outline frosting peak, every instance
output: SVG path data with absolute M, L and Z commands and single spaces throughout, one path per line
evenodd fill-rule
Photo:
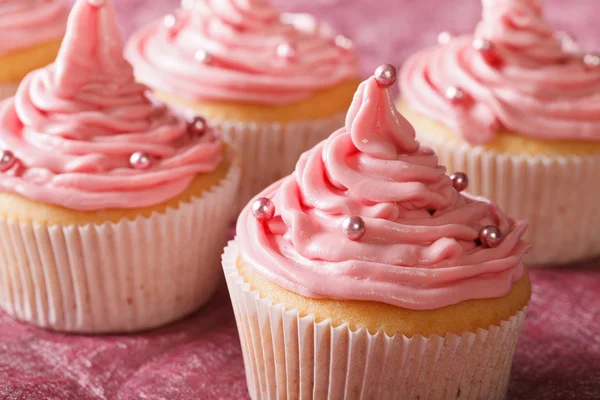
M 133 69 L 123 57 L 123 44 L 117 22 L 115 11 L 111 4 L 106 4 L 102 6 L 95 6 L 86 1 L 77 1 L 73 7 L 69 23 L 69 29 L 65 35 L 64 42 L 55 61 L 54 86 L 56 93 L 65 96 L 71 95 L 83 88 L 95 84 L 95 90 L 102 89 L 102 83 L 107 82 L 113 83 L 107 86 L 107 90 L 114 90 L 117 84 L 133 82 Z
M 163 202 L 183 192 L 198 173 L 213 171 L 221 160 L 221 143 L 210 130 L 201 136 L 191 134 L 186 123 L 162 105 L 153 103 L 146 95 L 148 88 L 135 82 L 132 69 L 123 58 L 121 37 L 117 27 L 112 0 L 94 3 L 90 0 L 77 0 L 69 19 L 67 33 L 55 63 L 28 75 L 21 84 L 15 97 L 0 104 L 0 149 L 11 151 L 19 161 L 16 166 L 4 172 L 0 184 L 0 191 L 14 192 L 35 200 L 80 210 L 145 207 Z M 142 152 L 153 164 L 142 170 L 133 168 L 130 162 L 133 154 Z
M 587 66 L 582 55 L 573 53 L 573 45 L 566 45 L 560 34 L 554 32 L 542 13 L 541 3 L 537 0 L 483 0 L 483 19 L 477 27 L 475 35 L 454 37 L 446 44 L 427 49 L 410 57 L 403 67 L 400 84 L 403 96 L 414 110 L 431 118 L 439 120 L 473 144 L 489 143 L 500 130 L 508 130 L 535 138 L 553 140 L 600 140 L 600 69 Z M 460 88 L 465 94 L 460 102 L 447 96 L 447 88 Z
M 126 49 L 126 55 L 134 65 L 138 78 L 157 90 L 178 95 L 192 101 L 209 100 L 236 101 L 269 104 L 280 104 L 291 103 L 304 99 L 320 89 L 332 86 L 346 79 L 356 78 L 359 74 L 356 54 L 346 46 L 347 40 L 341 45 L 336 44 L 330 28 L 318 23 L 310 16 L 281 14 L 266 0 L 204 0 L 184 2 L 184 7 L 166 18 L 143 29 L 133 36 Z
M 411 153 L 417 151 L 419 145 L 415 138 L 415 132 L 412 126 L 400 114 L 395 107 L 391 91 L 380 89 L 375 77 L 371 77 L 359 86 L 346 118 L 346 130 L 350 133 L 353 143 L 359 151 L 380 158 L 394 159 L 400 154 Z
M 64 33 L 68 9 L 62 0 L 0 0 L 0 7 L 0 51 L 0 55 L 18 49 L 43 43 L 49 40 L 60 40 Z
M 539 0 L 483 0 L 483 17 L 476 30 L 475 36 L 489 40 L 502 52 L 505 57 L 514 56 L 513 62 L 548 63 L 564 60 L 566 56 L 560 39 L 554 32 L 548 21 L 543 17 L 541 4 Z
M 307 297 L 377 301 L 411 309 L 435 309 L 470 299 L 504 296 L 523 273 L 522 257 L 529 249 L 521 239 L 527 225 L 515 223 L 490 202 L 459 194 L 432 150 L 421 146 L 414 138 L 414 129 L 393 107 L 391 90 L 372 77 L 360 85 L 348 114 L 346 125 L 300 158 L 294 174 L 274 184 L 258 196 L 272 200 L 275 208 L 275 216 L 265 224 L 252 216 L 251 204 L 242 212 L 237 228 L 244 261 L 274 283 Z M 503 241 L 496 248 L 485 248 L 478 241 L 480 229 L 489 225 L 498 226 L 503 235 Z M 364 234 L 358 238 L 345 233 L 345 219 L 350 216 L 359 216 L 364 222 Z

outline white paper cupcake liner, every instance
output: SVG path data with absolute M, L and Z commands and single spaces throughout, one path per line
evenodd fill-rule
M 524 239 L 532 244 L 533 251 L 526 259 L 527 264 L 542 265 L 563 264 L 600 255 L 600 212 L 597 207 L 600 202 L 600 156 L 568 157 L 517 156 L 502 154 L 465 144 L 446 142 L 427 132 L 418 132 L 419 141 L 435 150 L 439 157 L 440 163 L 448 168 L 448 173 L 460 171 L 465 172 L 469 178 L 468 192 L 494 200 L 509 215 L 518 220 L 527 220 L 530 224 Z
M 148 329 L 179 319 L 204 304 L 213 294 L 220 277 L 219 257 L 226 240 L 240 173 L 239 165 L 234 162 L 220 183 L 188 203 L 181 203 L 178 209 L 169 208 L 165 213 L 155 213 L 149 217 L 99 225 L 48 226 L 39 224 L 19 222 L 0 218 L 0 306 L 9 314 L 20 320 L 53 330 L 87 333 L 125 332 Z
M 248 123 L 232 121 L 219 121 L 211 120 L 211 124 L 219 126 L 223 133 L 224 137 L 240 155 L 242 168 L 242 177 L 237 202 L 237 212 L 241 211 L 252 198 L 272 183 L 292 173 L 301 154 L 327 138 L 344 124 L 345 113 L 341 113 L 330 118 L 318 120 L 293 122 L 288 124 L 272 123 Z
M 14 95 L 15 95 L 19 86 L 18 84 L 0 84 L 0 101 L 1 101 Z
M 374 335 L 362 329 L 353 333 L 346 324 L 335 328 L 330 321 L 316 322 L 314 316 L 301 317 L 298 310 L 286 310 L 285 305 L 273 305 L 269 299 L 261 299 L 259 293 L 250 289 L 238 272 L 235 264 L 239 253 L 237 242 L 231 241 L 223 254 L 223 266 L 234 309 L 243 352 L 249 392 L 252 400 L 297 399 L 383 400 L 404 399 L 437 400 L 450 399 L 503 399 L 507 391 L 514 352 L 526 312 L 526 307 L 508 320 L 486 330 L 480 329 L 475 333 L 449 334 L 444 337 L 435 335 L 428 338 L 416 335 L 411 338 L 400 335 L 390 337 L 381 332 Z

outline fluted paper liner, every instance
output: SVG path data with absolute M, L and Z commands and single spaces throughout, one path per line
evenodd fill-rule
M 18 84 L 0 84 L 0 101 L 15 95 L 19 86 Z
M 99 333 L 134 331 L 155 327 L 175 320 L 193 311 L 205 303 L 213 294 L 220 277 L 219 256 L 226 239 L 240 175 L 239 165 L 234 160 L 225 177 L 216 185 L 191 201 L 180 204 L 177 209 L 169 208 L 163 213 L 155 213 L 150 216 L 99 225 L 49 226 L 0 218 L 0 306 L 9 314 L 21 320 L 49 329 L 72 332 Z
M 299 311 L 274 304 L 268 299 L 261 299 L 259 293 L 251 290 L 237 271 L 236 260 L 239 255 L 238 245 L 234 239 L 227 247 L 223 256 L 223 264 L 241 341 L 249 392 L 252 400 L 297 399 L 383 400 L 404 399 L 437 400 L 450 399 L 503 399 L 507 392 L 513 356 L 526 311 L 526 307 L 508 320 L 486 330 L 480 329 L 475 333 L 466 332 L 461 335 L 449 334 L 444 337 L 435 335 L 428 338 L 418 335 L 409 338 L 398 334 L 391 337 L 382 332 L 371 334 L 363 329 L 353 332 L 345 324 L 334 328 L 330 321 L 316 322 L 314 316 L 300 316 Z
M 600 213 L 597 208 L 600 203 L 600 156 L 571 157 L 517 156 L 499 153 L 459 143 L 443 141 L 434 134 L 418 131 L 418 139 L 425 145 L 432 147 L 439 156 L 440 164 L 447 166 L 449 173 L 460 171 L 467 173 L 469 180 L 468 192 L 494 200 L 512 218 L 529 221 L 529 227 L 523 239 L 532 245 L 534 251 L 525 259 L 528 264 L 549 265 L 585 259 L 600 255 Z
M 215 124 L 222 130 L 224 137 L 241 156 L 242 176 L 236 208 L 238 212 L 257 194 L 274 182 L 292 173 L 301 154 L 310 149 L 327 138 L 334 132 L 343 126 L 345 117 L 345 112 L 326 119 L 307 121 L 297 121 L 286 124 L 274 123 L 251 123 L 235 121 L 219 121 L 211 120 L 211 124 Z

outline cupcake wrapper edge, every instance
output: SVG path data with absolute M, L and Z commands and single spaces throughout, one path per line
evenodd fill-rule
M 165 213 L 155 213 L 151 216 L 100 225 L 71 226 L 49 226 L 0 218 L 0 305 L 9 315 L 44 328 L 61 331 L 87 333 L 129 332 L 152 328 L 175 320 L 197 309 L 211 297 L 219 281 L 219 249 L 225 244 L 233 209 L 232 205 L 240 175 L 240 167 L 234 162 L 221 182 L 189 202 L 183 203 L 176 209 L 169 208 Z
M 301 317 L 298 310 L 285 309 L 283 305 L 275 305 L 252 290 L 239 274 L 235 265 L 239 252 L 237 241 L 231 241 L 223 254 L 223 265 L 238 327 L 244 358 L 249 392 L 252 400 L 268 400 L 292 398 L 308 399 L 383 400 L 418 398 L 422 400 L 459 399 L 503 399 L 506 395 L 514 352 L 525 316 L 527 307 L 497 326 L 479 330 L 475 333 L 466 332 L 461 335 L 449 334 L 443 338 L 437 335 L 426 338 L 417 334 L 411 338 L 400 335 L 390 337 L 383 333 L 371 334 L 363 329 L 353 332 L 345 325 L 334 327 L 330 321 L 315 322 L 314 316 Z

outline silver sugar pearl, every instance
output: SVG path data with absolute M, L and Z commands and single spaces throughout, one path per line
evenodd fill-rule
M 397 79 L 397 69 L 393 65 L 389 64 L 383 64 L 376 68 L 374 75 L 376 80 L 380 86 L 385 87 L 391 87 L 396 83 Z
M 262 198 L 256 199 L 252 205 L 252 213 L 254 217 L 258 220 L 262 222 L 266 222 L 270 220 L 274 217 L 275 213 L 275 208 L 274 204 L 270 199 L 264 197 Z
M 484 247 L 489 248 L 493 248 L 499 246 L 503 239 L 501 231 L 498 226 L 493 225 L 489 225 L 483 228 L 482 228 L 479 234 L 479 239 Z
M 196 116 L 189 122 L 188 127 L 188 131 L 191 135 L 196 136 L 201 136 L 205 134 L 208 128 L 207 124 L 206 119 L 200 116 Z
M 148 153 L 144 152 L 136 152 L 131 155 L 130 160 L 130 164 L 132 168 L 140 170 L 149 169 L 152 165 L 152 157 Z
M 177 18 L 176 16 L 172 14 L 167 14 L 163 19 L 163 26 L 169 30 L 171 30 L 175 28 L 177 24 Z
M 14 166 L 16 162 L 16 158 L 12 152 L 8 150 L 4 150 L 0 151 L 0 172 L 4 172 L 8 170 Z
M 335 44 L 339 47 L 345 50 L 349 50 L 353 48 L 353 44 L 352 40 L 342 35 L 337 35 L 334 40 Z
M 445 89 L 445 97 L 453 103 L 457 104 L 462 102 L 466 99 L 466 95 L 465 91 L 461 88 L 457 86 L 451 86 Z
M 473 40 L 472 44 L 472 48 L 477 51 L 482 53 L 486 53 L 490 52 L 493 48 L 493 44 L 489 40 L 480 38 L 477 38 Z
M 361 239 L 364 235 L 366 231 L 366 225 L 364 220 L 359 216 L 350 216 L 345 218 L 342 222 L 342 229 L 344 234 L 348 239 L 353 240 L 357 240 Z
M 461 172 L 456 172 L 450 176 L 453 186 L 456 190 L 460 192 L 466 190 L 468 186 L 468 177 L 465 173 Z
M 206 51 L 202 49 L 200 49 L 196 51 L 194 56 L 195 60 L 201 63 L 206 64 L 212 61 L 212 55 Z
M 296 57 L 296 51 L 295 47 L 291 44 L 287 43 L 283 43 L 278 45 L 276 49 L 276 53 L 279 58 L 286 59 L 288 60 Z
M 572 54 L 576 54 L 580 52 L 580 49 L 578 44 L 574 37 L 568 33 L 563 31 L 555 32 L 555 37 L 560 41 L 562 49 L 566 53 Z
M 583 57 L 583 63 L 586 68 L 592 69 L 596 69 L 600 67 L 600 54 L 585 54 Z
M 447 44 L 451 41 L 452 37 L 452 36 L 449 32 L 445 31 L 438 33 L 437 40 L 438 44 L 443 45 Z

